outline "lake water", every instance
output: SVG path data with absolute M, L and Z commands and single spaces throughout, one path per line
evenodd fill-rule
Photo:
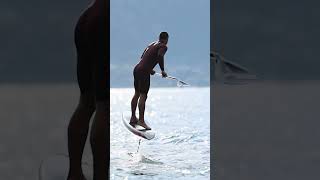
M 146 106 L 146 119 L 156 133 L 156 137 L 151 140 L 142 140 L 138 151 L 139 137 L 131 133 L 123 126 L 121 118 L 123 112 L 127 114 L 130 110 L 130 102 L 134 91 L 131 87 L 130 89 L 111 89 L 111 166 L 111 179 L 140 180 L 181 179 L 186 180 L 190 179 L 195 180 L 210 179 L 210 88 L 154 88 L 150 89 Z

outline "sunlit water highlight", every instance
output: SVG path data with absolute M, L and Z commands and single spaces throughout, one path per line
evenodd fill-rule
M 133 89 L 111 89 L 111 165 L 110 163 L 111 179 L 116 179 L 133 180 L 137 179 L 141 180 L 156 179 L 184 179 L 182 180 L 195 179 L 210 179 L 210 92 L 209 88 L 154 88 L 149 91 L 146 107 L 146 119 L 156 133 L 156 137 L 149 141 L 143 139 L 137 153 L 139 138 L 128 131 L 123 125 L 121 119 L 122 113 L 128 113 L 130 110 L 130 104 L 131 98 L 134 92 Z

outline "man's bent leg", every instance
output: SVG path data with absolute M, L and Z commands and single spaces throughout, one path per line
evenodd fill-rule
M 94 99 L 93 96 L 87 95 L 81 95 L 80 100 L 75 112 L 73 114 L 69 123 L 68 130 L 68 144 L 69 158 L 70 164 L 68 176 L 68 180 L 81 180 L 85 179 L 83 175 L 81 164 L 82 157 L 84 148 L 88 133 L 90 119 L 95 109 Z
M 147 94 L 145 93 L 140 93 L 140 96 L 138 104 L 139 108 L 139 120 L 138 125 L 142 126 L 143 127 L 148 130 L 152 130 L 151 129 L 148 125 L 147 126 L 144 120 L 145 104 L 145 103 L 147 99 Z
M 140 94 L 139 102 L 138 107 L 139 105 L 139 119 L 140 121 L 144 121 L 145 104 L 147 97 L 147 95 L 143 93 Z
M 92 124 L 90 140 L 93 155 L 94 173 L 94 180 L 104 180 L 108 179 L 109 169 L 110 150 L 109 149 L 109 140 L 108 138 L 110 133 L 109 126 L 110 124 L 108 119 L 109 113 L 109 107 L 108 103 L 104 101 L 101 101 L 96 103 L 96 112 L 93 123 Z
M 130 124 L 132 125 L 136 124 L 138 120 L 137 121 L 136 113 L 136 109 L 138 101 L 140 95 L 139 92 L 135 91 L 135 93 L 131 101 L 131 108 L 132 116 L 131 114 Z

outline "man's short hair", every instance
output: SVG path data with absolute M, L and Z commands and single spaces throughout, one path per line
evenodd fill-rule
M 161 32 L 159 36 L 159 40 L 167 40 L 169 37 L 168 33 L 166 32 Z

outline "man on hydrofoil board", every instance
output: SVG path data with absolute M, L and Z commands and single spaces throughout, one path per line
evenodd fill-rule
M 168 32 L 161 32 L 159 36 L 159 40 L 151 43 L 144 51 L 141 57 L 140 61 L 135 67 L 133 71 L 135 93 L 132 99 L 131 104 L 131 111 L 132 113 L 130 121 L 130 125 L 134 126 L 137 125 L 144 127 L 147 131 L 152 129 L 145 123 L 144 115 L 145 109 L 145 103 L 147 99 L 147 95 L 150 87 L 150 75 L 154 75 L 156 73 L 153 69 L 158 63 L 161 70 L 162 77 L 167 77 L 167 73 L 164 70 L 164 56 L 167 50 L 167 45 L 169 37 Z M 137 118 L 135 113 L 136 111 L 137 103 L 139 110 L 139 119 Z

